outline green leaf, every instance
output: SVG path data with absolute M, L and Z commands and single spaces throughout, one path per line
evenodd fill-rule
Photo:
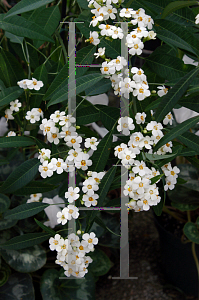
M 70 277 L 68 280 L 65 274 L 63 269 L 59 271 L 53 269 L 49 269 L 44 272 L 41 279 L 41 284 L 40 288 L 43 300 L 64 300 L 68 299 L 83 300 L 81 299 L 88 300 L 95 300 L 95 286 L 94 277 L 90 271 L 85 275 L 84 279 L 76 279 L 74 278 L 71 282 Z M 62 279 L 62 277 L 67 279 L 66 280 Z
M 81 23 L 77 23 L 76 25 L 79 30 L 80 30 L 81 34 L 83 34 L 84 35 L 86 39 L 88 39 L 90 35 L 90 31 L 92 31 L 90 27 L 89 28 L 90 22 L 91 18 L 92 20 L 92 15 L 90 10 L 84 10 L 79 16 L 79 17 L 73 20 L 76 22 L 83 22 Z
M 162 20 L 156 20 L 155 24 L 155 28 L 158 38 L 170 45 L 172 45 L 180 49 L 188 51 L 193 54 L 197 56 L 198 56 L 199 52 L 199 41 L 194 34 L 191 33 L 189 29 L 170 21 L 160 19 Z
M 60 90 L 61 87 L 68 84 L 68 64 L 65 64 L 53 81 L 47 91 L 44 97 L 44 100 L 49 100 L 52 96 L 53 95 Z
M 44 31 L 42 27 L 41 27 L 35 23 L 28 20 L 20 16 L 16 15 L 9 17 L 11 16 L 9 16 L 4 19 L 5 15 L 1 13 L 0 18 L 0 28 L 13 34 L 22 37 L 26 37 L 31 39 L 48 41 L 54 43 L 54 41 L 47 32 Z
M 96 216 L 95 218 L 95 222 L 102 227 L 114 235 L 115 235 L 120 237 L 121 236 L 119 233 L 119 235 L 115 233 L 109 228 L 108 228 L 102 220 Z
M 104 136 L 104 137 L 99 143 L 96 150 L 91 157 L 92 163 L 91 167 L 90 165 L 90 170 L 93 171 L 99 172 L 103 171 L 106 165 L 106 163 L 108 159 L 110 151 L 112 140 L 112 129 L 111 131 Z
M 35 142 L 31 139 L 29 137 L 23 136 L 13 136 L 9 137 L 0 137 L 0 148 L 4 148 L 17 147 L 25 147 L 33 145 L 35 145 Z
M 88 3 L 87 0 L 77 0 L 77 2 L 81 8 L 86 9 L 91 9 L 88 7 Z
M 160 216 L 162 214 L 162 210 L 164 205 L 164 200 L 161 196 L 161 200 L 157 205 L 153 206 L 152 205 L 153 210 L 157 216 Z
M 93 259 L 93 261 L 89 266 L 89 271 L 90 271 L 96 276 L 101 276 L 106 274 L 110 270 L 113 265 L 113 264 L 108 257 L 102 250 L 98 249 L 97 248 L 94 252 L 90 253 L 89 252 L 89 256 Z
M 187 222 L 184 227 L 183 230 L 184 233 L 189 240 L 197 244 L 199 244 L 199 232 L 197 227 L 196 224 L 195 224 L 191 222 Z
M 175 127 L 163 136 L 160 140 L 155 146 L 154 148 L 154 152 L 158 150 L 159 148 L 180 135 L 196 124 L 198 121 L 199 123 L 199 116 L 198 116 L 191 118 L 181 123 Z
M 158 175 L 150 179 L 151 183 L 151 185 L 152 185 L 158 181 L 158 180 L 162 178 L 163 175 L 164 177 L 164 174 L 159 174 L 161 175 Z
M 0 298 L 3 300 L 13 300 L 17 299 L 16 296 L 16 292 L 17 290 L 17 295 L 23 295 L 22 297 L 25 299 L 31 300 L 35 300 L 35 296 L 34 287 L 32 281 L 31 274 L 15 273 L 11 275 L 6 283 L 0 289 Z
M 182 98 L 178 103 L 180 105 L 195 111 L 199 113 L 199 100 L 198 93 L 193 93 L 195 94 L 192 94 L 188 96 Z
M 105 47 L 105 52 L 106 56 L 111 57 L 109 58 L 115 59 L 116 57 L 121 55 L 121 41 L 117 39 L 112 41 L 106 40 L 104 36 L 101 40 L 100 38 L 100 47 Z
M 169 91 L 165 96 L 161 98 L 161 101 L 157 109 L 155 114 L 155 118 L 157 122 L 161 121 L 174 107 L 186 91 L 188 87 L 193 79 L 198 73 L 199 72 L 199 68 L 198 67 L 191 71 L 177 82 L 173 88 L 169 90 Z
M 88 124 L 92 122 L 95 122 L 101 119 L 100 118 L 99 110 L 96 109 L 95 106 L 90 106 L 85 108 L 79 109 L 77 109 L 76 113 L 77 125 L 80 126 L 78 125 Z
M 175 157 L 176 157 L 180 155 L 183 147 L 182 145 L 177 145 L 179 146 L 174 147 L 172 151 L 173 151 L 172 161 Z M 161 167 L 165 165 L 166 164 L 171 161 L 171 157 L 169 157 L 162 160 L 159 160 L 156 165 L 159 167 Z
M 34 272 L 42 268 L 46 263 L 46 253 L 42 246 L 36 245 L 35 246 L 24 249 L 18 250 L 10 250 L 6 249 L 6 250 L 1 249 L 1 254 L 3 258 L 10 267 L 19 272 L 25 273 Z
M 175 56 L 170 55 L 166 53 L 161 53 L 161 47 L 159 47 L 157 53 L 155 50 L 146 60 L 146 65 L 159 76 L 166 79 L 170 81 L 175 80 L 184 76 L 190 71 L 194 69 L 195 69 L 195 67 L 190 65 L 185 65 L 183 61 Z
M 46 226 L 41 222 L 34 218 L 34 219 L 38 226 L 39 226 L 45 231 L 52 236 L 55 236 L 56 232 L 50 228 Z
M 42 211 L 47 207 L 49 206 L 49 204 L 40 202 L 34 202 L 30 203 L 26 203 L 18 206 L 12 209 L 7 211 L 4 215 L 5 219 L 14 219 L 19 220 L 27 218 L 36 214 Z
M 25 38 L 21 37 L 20 37 L 16 35 L 14 35 L 8 32 L 5 32 L 5 36 L 10 39 L 10 42 L 15 43 L 17 43 L 22 45 L 23 43 L 23 39 Z
M 23 69 L 21 65 L 15 57 L 9 52 L 5 50 L 1 49 L 0 54 L 0 79 L 3 81 L 6 86 L 7 87 L 16 86 L 16 85 L 18 81 L 23 79 L 25 75 Z M 22 91 L 24 90 L 22 89 L 21 89 Z
M 19 97 L 24 91 L 25 90 L 21 89 L 17 86 L 15 87 L 11 87 L 7 88 L 0 92 L 0 107 L 4 105 L 8 104 L 12 101 L 13 101 Z
M 182 211 L 190 211 L 195 210 L 197 209 L 199 205 L 195 204 L 191 204 L 179 203 L 171 202 L 171 205 L 176 208 Z
M 173 154 L 170 154 L 160 155 L 156 154 L 142 153 L 143 159 L 145 159 L 145 158 L 151 161 L 161 160 L 164 159 L 171 158 L 176 154 L 171 153 Z
M 186 132 L 182 134 L 183 135 L 178 136 L 178 140 L 184 144 L 188 147 L 194 150 L 198 155 L 199 153 L 199 137 L 197 135 L 190 132 Z
M 184 7 L 198 5 L 198 1 L 174 1 L 176 2 L 172 2 L 167 5 L 164 10 L 161 17 L 163 19 L 174 11 Z
M 49 233 L 45 233 L 42 232 L 38 233 L 29 233 L 17 236 L 13 238 L 5 243 L 0 245 L 0 248 L 2 249 L 13 250 L 11 249 L 17 250 L 24 249 L 28 247 L 33 247 L 31 246 L 37 245 L 50 238 L 50 237 Z
M 96 51 L 96 46 L 92 45 L 90 45 L 88 46 L 83 48 L 76 52 L 76 64 L 81 65 L 88 65 L 92 64 L 92 63 L 94 59 L 94 54 Z M 88 67 L 82 67 L 76 66 L 76 77 L 80 77 L 80 76 L 84 75 L 84 73 L 90 68 Z
M 22 0 L 19 2 L 10 9 L 6 14 L 5 18 L 15 15 L 20 14 L 25 12 L 34 10 L 40 7 L 45 6 L 50 3 L 54 1 L 51 0 Z
M 48 74 L 46 68 L 47 67 L 43 64 L 42 64 L 35 70 L 32 76 L 32 77 L 37 79 L 38 81 L 40 80 L 42 81 L 44 85 L 38 92 L 36 91 L 34 91 L 34 94 L 45 94 L 46 88 L 47 90 Z M 42 102 L 42 100 L 43 96 L 39 95 L 32 95 L 30 99 L 30 108 L 39 108 Z
M 24 186 L 32 180 L 33 180 L 38 171 L 38 166 L 39 168 L 40 163 L 37 158 L 33 158 L 24 162 L 13 171 L 9 176 L 1 187 L 0 190 L 5 193 L 11 193 L 15 191 Z
M 88 74 L 76 79 L 75 81 L 71 83 L 71 87 L 72 85 L 73 87 L 70 92 L 74 91 L 75 92 L 76 90 L 76 94 L 78 94 L 82 92 L 87 88 L 92 86 L 102 79 L 103 75 L 100 73 L 95 73 L 91 74 Z M 58 92 L 54 94 L 48 104 L 48 107 L 55 104 L 60 103 L 68 99 L 68 84 L 67 84 L 61 88 Z
M 168 195 L 170 200 L 175 203 L 190 204 L 195 204 L 199 205 L 199 192 L 196 191 L 186 187 L 183 185 L 176 185 L 174 190 L 168 190 L 167 193 Z
M 85 92 L 86 96 L 90 96 L 102 94 L 108 92 L 111 88 L 111 83 L 109 78 L 109 80 L 105 79 L 103 79 L 98 82 L 97 86 L 92 86 L 92 87 L 85 90 Z
M 3 194 L 0 194 L 0 213 L 3 213 L 4 212 L 9 208 L 10 204 L 10 198 Z
M 56 5 L 54 6 L 49 7 L 42 9 L 40 8 L 36 10 L 34 10 L 34 18 L 29 19 L 41 27 L 42 27 L 44 31 L 48 33 L 50 36 L 54 33 L 56 29 L 59 24 L 60 18 L 61 18 L 60 13 L 59 7 Z M 42 41 L 34 41 L 34 46 L 37 48 L 39 48 L 45 41 L 46 40 Z
M 43 181 L 33 181 L 31 182 L 25 186 L 19 189 L 14 192 L 13 191 L 14 195 L 27 195 L 39 193 L 43 193 L 48 192 L 53 190 L 58 187 L 52 184 L 43 183 Z
M 105 127 L 106 129 L 111 130 L 120 117 L 120 109 L 115 107 L 110 107 L 103 105 L 96 105 L 96 107 L 100 109 L 100 119 Z

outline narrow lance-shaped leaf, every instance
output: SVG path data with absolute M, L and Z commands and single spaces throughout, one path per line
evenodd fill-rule
M 46 226 L 41 222 L 34 218 L 34 219 L 38 226 L 42 227 L 41 228 L 52 236 L 55 236 L 56 232 L 50 228 Z
M 13 87 L 10 87 L 5 89 L 0 92 L 0 107 L 8 104 L 12 101 L 13 101 L 19 97 L 24 91 L 25 90 L 21 89 L 17 86 Z
M 34 178 L 38 171 L 38 166 L 39 168 L 40 163 L 37 158 L 34 158 L 27 161 L 26 161 L 16 168 L 9 176 L 1 187 L 0 190 L 5 193 L 11 193 L 16 190 L 24 186 L 28 183 Z
M 41 27 L 35 23 L 28 20 L 20 16 L 15 15 L 10 17 L 10 16 L 4 19 L 5 14 L 1 14 L 0 17 L 0 28 L 15 35 L 22 37 L 27 37 L 31 39 L 53 42 L 54 44 L 54 41 L 47 32 L 44 31 L 42 27 Z
M 94 85 L 95 84 L 103 78 L 103 75 L 100 73 L 96 73 L 92 74 L 88 74 L 76 79 L 75 82 L 73 82 L 72 81 L 71 86 L 75 87 L 72 89 L 76 91 L 76 94 L 78 94 L 82 92 L 87 88 Z M 48 107 L 55 104 L 60 103 L 68 99 L 68 86 L 67 84 L 59 90 L 56 94 L 54 94 L 52 98 L 48 104 Z M 71 92 L 72 94 L 72 91 Z
M 32 246 L 37 245 L 50 238 L 50 234 L 41 232 L 42 233 L 29 233 L 18 236 L 13 238 L 0 246 L 0 248 L 10 250 L 18 250 L 27 248 Z
M 196 75 L 197 75 L 199 71 L 199 67 L 196 67 L 195 69 L 189 72 L 189 73 L 179 80 L 177 84 L 163 97 L 162 98 L 160 103 L 156 111 L 155 116 L 157 122 L 159 122 L 170 112 L 180 99 L 186 91 L 191 82 Z
M 54 1 L 51 0 L 22 0 L 19 2 L 10 9 L 6 14 L 5 18 L 15 15 L 20 14 L 25 12 L 34 10 L 40 7 L 45 6 L 50 3 Z
M 164 10 L 161 17 L 163 19 L 174 11 L 180 9 L 184 7 L 198 5 L 198 1 L 174 1 L 176 2 L 172 2 L 167 5 Z
M 198 154 L 199 154 L 199 137 L 197 135 L 190 132 L 186 132 L 182 134 L 183 135 L 178 136 L 178 140 L 184 144 L 188 147 L 196 151 L 197 152 L 193 155 Z
M 14 219 L 19 220 L 27 218 L 32 216 L 42 211 L 47 207 L 49 206 L 49 204 L 40 202 L 33 202 L 31 203 L 26 203 L 18 206 L 8 211 L 4 214 L 5 219 Z
M 170 131 L 163 136 L 160 140 L 155 146 L 154 149 L 154 151 L 157 151 L 159 148 L 175 138 L 176 138 L 183 133 L 193 126 L 198 122 L 199 122 L 199 116 L 197 116 L 192 118 L 191 118 L 185 121 L 178 125 Z
M 17 147 L 25 147 L 33 145 L 35 145 L 35 142 L 31 139 L 29 137 L 23 136 L 12 136 L 10 137 L 1 137 L 0 140 L 0 148 L 4 148 Z

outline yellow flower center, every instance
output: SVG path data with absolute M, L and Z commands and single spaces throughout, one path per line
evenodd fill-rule
M 135 43 L 134 48 L 137 49 L 139 48 L 137 43 L 136 45 Z
M 93 240 L 90 238 L 88 239 L 88 243 L 92 243 Z
M 61 167 L 61 162 L 57 162 L 56 166 L 59 167 Z
M 139 91 L 139 93 L 144 93 L 144 89 L 142 88 L 140 88 Z
M 82 160 L 81 163 L 82 166 L 86 166 L 86 161 L 84 160 Z
M 53 136 L 54 140 L 57 136 L 57 134 L 52 134 L 52 138 Z
M 48 167 L 46 166 L 42 168 L 44 169 L 43 170 L 46 172 L 48 169 Z
M 90 196 L 88 200 L 90 201 L 93 201 L 93 198 L 91 197 Z
M 143 187 L 143 183 L 141 181 L 139 184 L 139 187 Z
M 104 67 L 104 71 L 106 72 L 110 69 L 108 67 Z
M 92 185 L 87 185 L 88 190 L 89 189 L 92 189 Z

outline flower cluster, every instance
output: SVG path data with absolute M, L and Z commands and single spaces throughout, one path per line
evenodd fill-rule
M 121 132 L 125 135 L 130 135 L 128 143 L 122 143 L 114 148 L 114 155 L 120 159 L 123 166 L 130 171 L 130 176 L 124 188 L 124 195 L 132 198 L 130 202 L 127 205 L 129 209 L 133 209 L 136 211 L 149 210 L 150 206 L 156 205 L 160 202 L 160 198 L 158 188 L 155 183 L 151 185 L 151 178 L 161 174 L 153 167 L 150 169 L 143 160 L 137 159 L 142 153 L 142 157 L 145 158 L 145 153 L 162 155 L 168 153 L 172 153 L 172 142 L 170 141 L 154 152 L 153 148 L 163 136 L 163 125 L 155 121 L 151 121 L 146 124 L 145 120 L 147 116 L 145 112 L 141 113 L 138 112 L 135 116 L 136 124 L 142 127 L 144 123 L 145 128 L 140 131 L 136 131 L 133 123 L 133 119 L 129 117 L 123 117 L 118 120 L 117 130 Z M 174 188 L 174 186 L 177 182 L 177 177 L 180 170 L 176 167 L 172 168 L 170 164 L 162 168 L 166 178 L 166 184 L 164 188 L 165 190 Z M 168 123 L 171 119 L 171 112 L 163 119 L 163 123 Z
M 98 244 L 98 239 L 95 235 L 92 231 L 90 234 L 86 233 L 82 235 L 82 239 L 80 242 L 79 236 L 74 233 L 69 234 L 67 238 L 63 238 L 57 233 L 54 238 L 52 236 L 49 240 L 50 245 L 49 246 L 52 251 L 57 250 L 57 258 L 55 263 L 61 265 L 65 270 L 64 274 L 68 277 L 72 276 L 79 278 L 83 277 L 88 272 L 87 267 L 92 261 L 91 257 L 86 255 L 88 253 L 91 251 L 94 252 L 94 245 Z
M 101 181 L 106 172 L 101 172 L 97 173 L 97 172 L 88 171 L 87 175 L 88 177 L 83 183 L 82 191 L 84 192 L 83 199 L 82 197 L 83 202 L 86 207 L 96 206 L 98 202 L 97 203 L 97 199 L 99 198 L 99 195 L 95 193 L 99 188 L 100 181 Z
M 37 91 L 40 90 L 41 86 L 42 88 L 43 86 L 44 85 L 42 81 L 40 81 L 36 80 L 38 79 L 32 78 L 32 80 L 27 79 L 23 79 L 23 80 L 17 82 L 17 83 L 19 86 L 19 87 L 24 89 L 24 90 L 28 89 L 32 90 L 33 89 Z
M 5 118 L 8 120 L 6 121 L 10 120 L 14 120 L 13 112 L 14 114 L 14 112 L 18 112 L 20 107 L 22 106 L 21 101 L 20 103 L 18 99 L 14 100 L 16 101 L 11 101 L 10 104 L 10 108 L 6 109 L 5 112 Z
M 31 111 L 27 111 L 26 114 L 25 118 L 30 121 L 31 124 L 33 124 L 40 120 L 40 117 L 43 118 L 43 111 L 39 108 L 32 108 Z

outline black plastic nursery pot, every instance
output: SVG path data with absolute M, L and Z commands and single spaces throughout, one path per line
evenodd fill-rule
M 166 230 L 160 223 L 160 217 L 158 217 L 154 214 L 155 223 L 159 233 L 161 254 L 161 266 L 164 274 L 168 281 L 168 282 L 182 290 L 185 294 L 192 295 L 197 297 L 199 288 L 198 278 L 196 265 L 193 257 L 191 248 L 192 242 L 185 244 L 181 242 L 181 239 L 175 236 L 171 233 Z M 195 245 L 196 254 L 199 259 L 199 245 Z

